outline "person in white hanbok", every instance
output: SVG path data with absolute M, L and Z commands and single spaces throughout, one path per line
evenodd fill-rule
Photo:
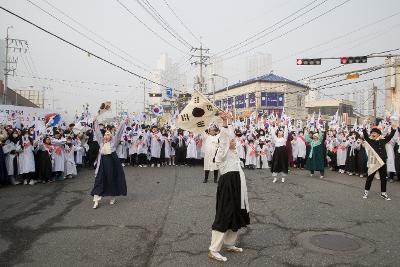
M 161 157 L 161 149 L 162 143 L 161 138 L 161 134 L 156 126 L 153 126 L 151 130 L 151 134 L 149 135 L 150 141 L 149 139 L 150 144 L 151 162 L 151 166 L 154 167 L 156 166 L 159 167 L 161 166 L 160 155 Z
M 18 132 L 19 131 L 14 130 L 9 137 L 9 140 L 6 141 L 4 146 L 3 147 L 3 151 L 6 156 L 5 157 L 6 166 L 8 175 L 10 178 L 11 184 L 16 185 L 21 183 L 18 179 L 18 161 L 17 150 L 20 150 L 20 146 L 19 142 L 21 137 L 20 136 Z
M 337 141 L 338 144 L 336 153 L 337 155 L 337 164 L 339 173 L 345 174 L 345 168 L 347 156 L 347 149 L 349 145 L 349 143 L 343 133 L 339 133 L 341 134 L 338 134 Z
M 64 149 L 65 163 L 65 168 L 64 172 L 65 178 L 72 178 L 72 177 L 77 175 L 76 163 L 75 162 L 74 158 L 74 154 L 76 150 L 76 147 L 72 144 L 72 140 L 68 138 L 67 139 Z
M 127 158 L 127 143 L 125 139 L 125 135 L 124 137 L 123 135 L 118 145 L 117 146 L 116 151 L 117 155 L 120 160 L 122 166 L 125 167 L 125 163 Z
M 74 141 L 73 142 L 73 146 L 74 144 L 76 154 L 75 161 L 77 167 L 81 167 L 83 164 L 83 158 L 85 155 L 85 150 L 82 144 L 82 142 L 79 136 L 78 135 Z
M 233 128 L 229 123 L 227 117 L 232 115 L 224 113 L 220 115 L 223 120 L 224 124 L 221 129 L 220 138 L 220 143 L 215 158 L 217 164 L 221 173 L 218 183 L 216 198 L 216 212 L 214 221 L 212 225 L 212 230 L 211 243 L 209 247 L 208 258 L 222 262 L 227 261 L 227 258 L 221 255 L 220 251 L 224 245 L 227 252 L 239 253 L 243 252 L 243 249 L 235 246 L 238 234 L 238 230 L 250 224 L 249 211 L 249 206 L 246 182 L 245 175 L 241 167 L 240 160 L 237 153 L 235 137 Z
M 162 164 L 165 165 L 171 165 L 170 160 L 171 154 L 171 140 L 170 140 L 168 132 L 165 130 L 164 130 L 161 137 L 162 147 L 161 152 L 161 156 Z
M 129 162 L 131 166 L 135 166 L 137 162 L 137 144 L 136 139 L 137 141 L 137 136 L 133 136 L 131 132 L 129 139 L 128 140 L 128 148 L 129 158 Z
M 135 143 L 137 147 L 138 159 L 137 158 L 138 167 L 147 167 L 147 159 L 148 143 L 146 139 L 146 135 L 147 136 L 144 132 L 139 135 L 137 141 L 136 139 Z
M 23 176 L 24 181 L 24 185 L 28 184 L 33 185 L 36 183 L 35 178 L 35 164 L 34 151 L 33 142 L 34 141 L 29 138 L 28 132 L 24 131 L 20 144 L 18 152 L 19 174 Z
M 52 144 L 54 148 L 53 153 L 53 175 L 55 176 L 55 180 L 63 180 L 62 173 L 64 172 L 65 168 L 65 163 L 64 146 L 66 142 L 66 139 L 62 137 L 60 132 L 56 131 L 54 135 L 54 138 L 51 139 L 51 144 Z
M 306 152 L 306 140 L 302 131 L 300 131 L 296 137 L 292 142 L 293 142 L 293 158 L 296 162 L 297 167 L 303 169 L 304 169 L 305 164 Z
M 251 140 L 247 140 L 245 144 L 246 150 L 246 155 L 245 166 L 250 169 L 254 169 L 257 164 L 257 158 L 256 151 L 257 153 L 256 145 L 253 139 L 249 139 Z
M 192 132 L 190 132 L 188 137 L 186 141 L 187 150 L 186 157 L 188 165 L 190 166 L 194 165 L 195 161 L 197 158 L 197 146 L 196 141 Z
M 268 155 L 269 153 L 268 148 L 265 142 L 265 138 L 263 135 L 260 139 L 256 148 L 257 150 L 257 161 L 256 168 L 259 169 L 265 169 L 269 168 L 268 161 Z
M 211 126 L 203 136 L 203 140 L 204 162 L 204 172 L 205 174 L 203 183 L 207 183 L 210 171 L 211 172 L 213 172 L 214 176 L 214 182 L 217 183 L 218 177 L 218 169 L 215 162 L 215 157 L 218 146 L 219 135 L 217 134 L 218 130 L 215 126 Z

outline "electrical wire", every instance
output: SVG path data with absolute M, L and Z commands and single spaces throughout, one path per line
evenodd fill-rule
M 356 29 L 343 34 L 318 44 L 312 47 L 302 50 L 298 51 L 283 58 L 274 61 L 271 63 L 274 63 L 282 61 L 290 57 L 306 52 L 333 42 L 344 38 L 358 32 L 370 27 L 387 20 L 400 14 L 400 11 L 397 12 L 368 24 L 362 26 Z
M 53 33 L 34 23 L 29 20 L 24 18 L 9 10 L 1 6 L 0 5 L 0 9 L 1 9 L 10 14 L 29 24 L 46 33 L 73 47 L 74 47 L 79 50 L 104 62 L 128 73 L 136 77 L 167 88 L 169 87 L 165 85 L 154 81 L 146 77 L 129 70 L 100 56 L 97 55 L 88 50 L 81 47 L 76 44 L 69 41 Z
M 159 25 L 165 30 L 173 37 L 190 49 L 191 48 L 193 47 L 190 43 L 185 40 L 179 33 L 170 26 L 167 22 L 151 4 L 149 1 L 145 0 L 144 1 L 136 0 L 136 1 L 156 22 Z
M 174 45 L 168 41 L 155 31 L 145 23 L 134 13 L 125 5 L 119 0 L 114 0 L 124 9 L 132 16 L 138 21 L 148 30 L 164 42 L 170 46 L 174 48 L 180 52 L 184 54 L 188 54 L 188 53 Z
M 226 49 L 216 54 L 217 55 L 222 57 L 226 55 L 234 52 L 257 41 L 274 32 L 283 28 L 294 21 L 298 19 L 317 8 L 327 2 L 329 0 L 323 0 L 325 1 L 319 3 L 315 6 L 308 10 L 295 17 L 282 25 L 278 26 L 280 27 L 273 28 L 278 25 L 282 22 L 310 6 L 319 0 L 314 0 L 298 10 L 283 19 L 261 31 L 255 34 L 241 42 Z M 272 30 L 267 32 L 270 28 L 274 30 Z
M 81 27 L 95 36 L 104 42 L 110 45 L 110 46 L 124 54 L 133 60 L 136 61 L 145 66 L 145 69 L 143 66 L 142 68 L 147 71 L 150 72 L 151 67 L 139 59 L 134 57 L 124 50 L 115 45 L 114 44 L 95 32 L 72 17 L 65 12 L 48 1 L 46 0 L 41 0 L 60 13 Z M 133 64 L 135 63 L 131 62 L 129 62 Z
M 60 19 L 40 6 L 30 0 L 25 0 L 43 12 L 51 17 L 64 25 L 83 37 L 87 39 L 101 47 L 110 53 L 131 64 L 136 67 L 146 71 L 148 71 L 148 70 L 139 65 L 138 65 L 122 56 L 95 40 L 89 36 L 83 33 L 74 27 Z
M 167 7 L 175 17 L 181 24 L 190 34 L 193 37 L 199 42 L 201 42 L 201 40 L 197 37 L 196 36 L 190 29 L 177 14 L 171 6 L 167 1 L 168 0 L 163 0 L 163 1 Z
M 252 51 L 257 48 L 261 47 L 276 40 L 285 36 L 292 32 L 293 32 L 309 24 L 326 15 L 332 12 L 338 8 L 342 6 L 351 1 L 352 0 L 347 0 L 333 7 L 319 15 L 314 17 L 311 19 L 287 31 L 267 41 L 252 47 L 248 49 L 238 53 L 226 58 L 224 58 L 224 60 L 228 60 Z

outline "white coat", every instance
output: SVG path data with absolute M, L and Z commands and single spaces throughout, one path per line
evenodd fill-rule
M 268 153 L 269 155 L 268 147 L 265 143 L 261 149 L 261 147 L 259 144 L 257 147 L 257 161 L 256 168 L 260 168 L 264 169 L 269 168 L 268 161 Z
M 34 155 L 33 150 L 34 152 L 34 147 L 29 143 L 23 147 L 19 152 L 18 158 L 18 162 L 19 174 L 34 173 L 35 171 L 35 162 Z
M 151 133 L 150 136 L 150 143 L 151 157 L 156 158 L 160 158 L 162 141 L 161 140 L 161 134 L 159 133 Z
M 218 145 L 219 135 L 214 136 L 206 134 L 203 139 L 204 162 L 204 170 L 206 170 L 213 171 L 218 169 L 216 164 L 213 161 L 215 157 L 219 144 Z
M 76 166 L 74 159 L 74 152 L 76 148 L 73 146 L 70 147 L 66 146 L 64 150 L 65 164 L 64 176 L 71 175 L 77 175 L 77 171 Z
M 188 137 L 186 141 L 187 151 L 186 159 L 187 158 L 191 158 L 196 159 L 197 157 L 197 147 L 196 142 L 194 138 L 195 137 Z
M 51 143 L 54 147 L 53 154 L 53 159 L 54 159 L 53 163 L 53 167 L 52 171 L 55 172 L 59 172 L 57 171 L 64 172 L 65 166 L 64 144 L 66 143 L 66 139 L 65 138 L 57 139 L 52 138 Z
M 306 156 L 306 144 L 304 136 L 302 138 L 299 136 L 298 136 L 295 141 L 293 145 L 293 157 L 294 159 L 301 158 L 305 158 Z
M 18 156 L 17 158 L 16 153 L 12 154 L 9 152 L 13 151 L 17 151 L 15 150 L 19 149 L 19 145 L 17 145 L 15 143 L 8 141 L 5 142 L 7 143 L 3 146 L 3 150 L 4 154 L 6 154 L 5 158 L 8 175 L 18 175 L 18 173 L 14 173 L 14 166 L 13 161 L 14 163 L 14 159 L 16 156 L 18 161 Z M 18 148 L 16 147 L 18 146 Z

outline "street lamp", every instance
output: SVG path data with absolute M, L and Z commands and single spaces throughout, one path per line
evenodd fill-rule
M 211 75 L 214 77 L 219 77 L 225 80 L 226 84 L 226 92 L 228 98 L 228 93 L 229 87 L 228 78 L 218 74 L 214 73 Z M 215 104 L 215 87 L 214 85 L 213 92 L 213 96 L 214 102 Z M 228 101 L 227 104 L 228 106 Z

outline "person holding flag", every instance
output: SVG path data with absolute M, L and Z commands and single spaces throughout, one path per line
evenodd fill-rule
M 388 195 L 386 191 L 387 179 L 387 166 L 386 168 L 387 155 L 385 145 L 390 142 L 395 134 L 397 127 L 397 123 L 392 122 L 391 126 L 392 128 L 391 133 L 383 138 L 381 138 L 382 133 L 380 129 L 376 127 L 372 128 L 369 135 L 365 127 L 364 126 L 363 132 L 364 138 L 366 142 L 365 146 L 368 153 L 368 176 L 365 185 L 365 189 L 363 197 L 364 199 L 368 198 L 369 191 L 376 173 L 379 173 L 381 184 L 381 192 L 380 196 L 386 200 L 391 200 Z
M 221 175 L 218 182 L 216 201 L 216 213 L 214 221 L 212 225 L 212 236 L 208 256 L 211 259 L 222 262 L 227 261 L 227 258 L 221 255 L 220 250 L 224 244 L 227 252 L 238 253 L 243 252 L 243 249 L 235 246 L 239 229 L 250 224 L 248 199 L 246 182 L 244 173 L 241 167 L 240 159 L 237 152 L 234 130 L 230 124 L 232 115 L 222 112 L 220 116 L 224 122 L 220 132 L 220 143 L 215 157 L 215 161 L 220 171 Z

